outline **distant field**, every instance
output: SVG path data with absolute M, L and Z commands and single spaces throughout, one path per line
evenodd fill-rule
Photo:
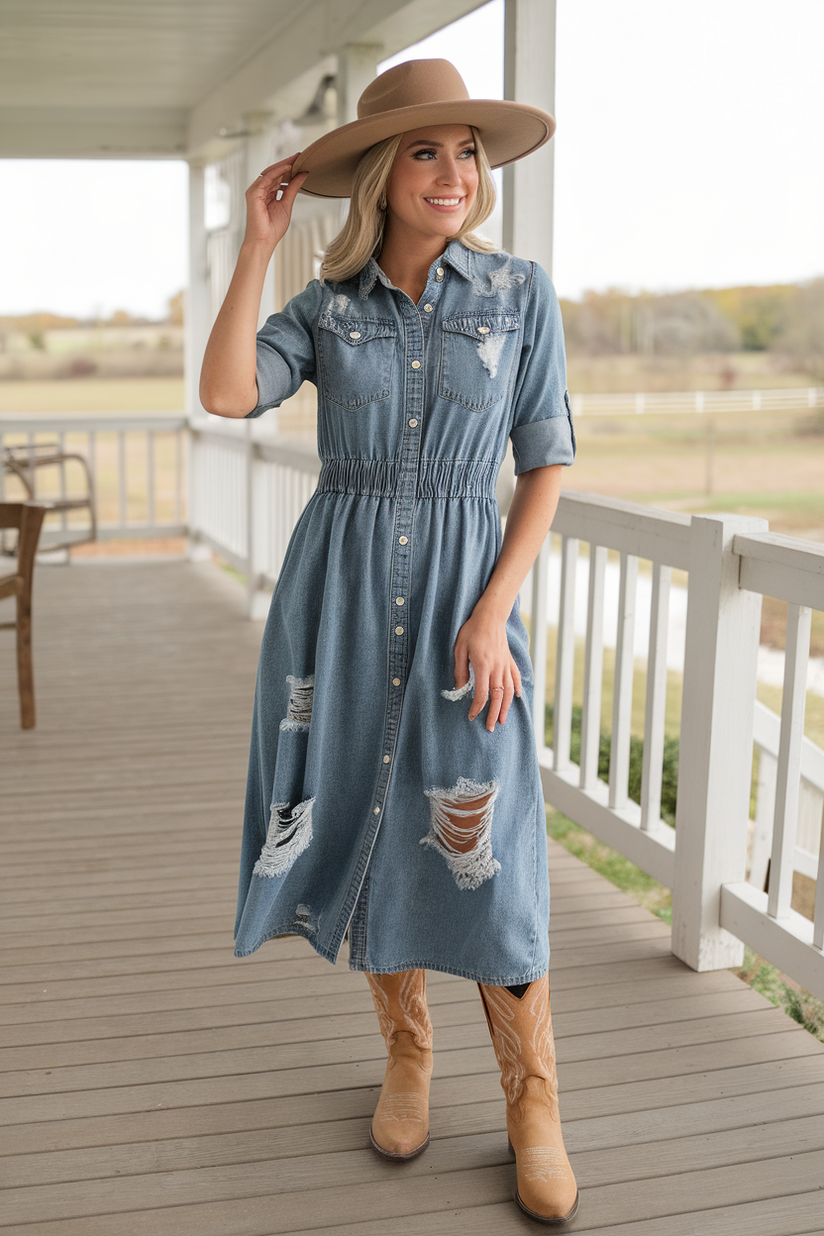
M 708 420 L 701 416 L 672 416 L 581 418 L 576 422 L 578 453 L 575 464 L 564 476 L 564 486 L 695 514 L 722 511 L 761 516 L 770 520 L 771 530 L 824 540 L 824 414 L 819 410 L 813 414 L 737 413 L 714 417 L 714 436 L 710 438 Z
M 569 390 L 577 394 L 600 393 L 620 393 L 733 389 L 762 389 L 795 388 L 822 385 L 813 376 L 794 369 L 780 354 L 764 351 L 700 354 L 691 356 L 663 356 L 649 357 L 637 354 L 588 356 L 572 353 L 567 358 Z
M 121 378 L 104 379 L 84 378 L 53 380 L 0 381 L 0 415 L 125 412 L 148 411 L 180 411 L 184 405 L 184 382 L 182 378 L 152 377 L 148 378 Z

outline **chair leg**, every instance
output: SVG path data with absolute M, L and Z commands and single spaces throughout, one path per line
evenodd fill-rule
M 17 663 L 20 706 L 21 728 L 26 729 L 34 728 L 36 722 L 31 639 L 31 607 L 29 599 L 25 596 L 18 595 L 17 602 Z

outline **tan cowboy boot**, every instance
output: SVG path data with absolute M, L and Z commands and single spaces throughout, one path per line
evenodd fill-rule
M 389 1056 L 384 1081 L 370 1130 L 370 1139 L 375 1150 L 385 1158 L 395 1161 L 412 1159 L 423 1152 L 430 1142 L 428 1108 L 430 1080 L 433 1066 L 432 1049 L 432 1027 L 426 1003 L 425 986 L 426 972 L 421 968 L 390 974 L 366 973 Z
M 560 1226 L 572 1219 L 578 1209 L 579 1197 L 575 1178 L 564 1147 L 559 1113 L 554 1043 L 550 1012 L 548 974 L 528 984 L 520 998 L 505 987 L 478 984 L 506 1096 L 507 1126 L 511 1148 L 516 1155 L 517 1177 L 516 1202 L 526 1214 L 544 1224 Z

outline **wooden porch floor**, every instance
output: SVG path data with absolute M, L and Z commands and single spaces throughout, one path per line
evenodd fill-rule
M 401 1167 L 385 1164 L 368 1146 L 369 1123 L 386 1059 L 364 976 L 321 960 L 302 939 L 277 940 L 242 962 L 233 958 L 231 941 L 239 825 L 259 627 L 244 620 L 239 588 L 212 568 L 169 562 L 39 568 L 34 582 L 38 729 L 18 731 L 10 633 L 0 645 L 0 787 L 2 875 L 2 1183 L 0 1230 L 35 1236 L 256 1236 L 307 1231 L 332 1236 L 459 1236 L 539 1231 L 511 1202 L 515 1168 L 507 1153 L 503 1098 L 476 987 L 465 980 L 431 973 L 428 986 L 436 1037 L 431 1146 L 422 1158 Z M 787 1236 L 824 1231 L 824 1046 L 727 971 L 697 975 L 670 955 L 667 925 L 552 843 L 552 999 L 567 1144 L 582 1191 L 575 1231 L 670 1236 Z

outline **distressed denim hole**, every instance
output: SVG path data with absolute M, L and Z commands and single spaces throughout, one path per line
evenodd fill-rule
M 286 681 L 290 684 L 291 690 L 286 717 L 280 724 L 280 730 L 297 731 L 308 730 L 312 712 L 314 685 L 314 675 L 303 678 L 288 675 Z
M 304 852 L 312 841 L 312 813 L 315 797 L 300 803 L 292 810 L 288 803 L 276 803 L 272 805 L 270 822 L 266 841 L 253 870 L 254 875 L 271 878 L 285 874 L 291 867 L 298 856 Z
M 442 854 L 460 889 L 474 890 L 500 870 L 500 863 L 493 857 L 491 845 L 491 831 L 494 805 L 499 787 L 494 780 L 484 784 L 460 777 L 455 786 L 447 789 L 437 787 L 424 791 L 430 802 L 430 828 L 428 833 L 419 843 L 437 850 Z

